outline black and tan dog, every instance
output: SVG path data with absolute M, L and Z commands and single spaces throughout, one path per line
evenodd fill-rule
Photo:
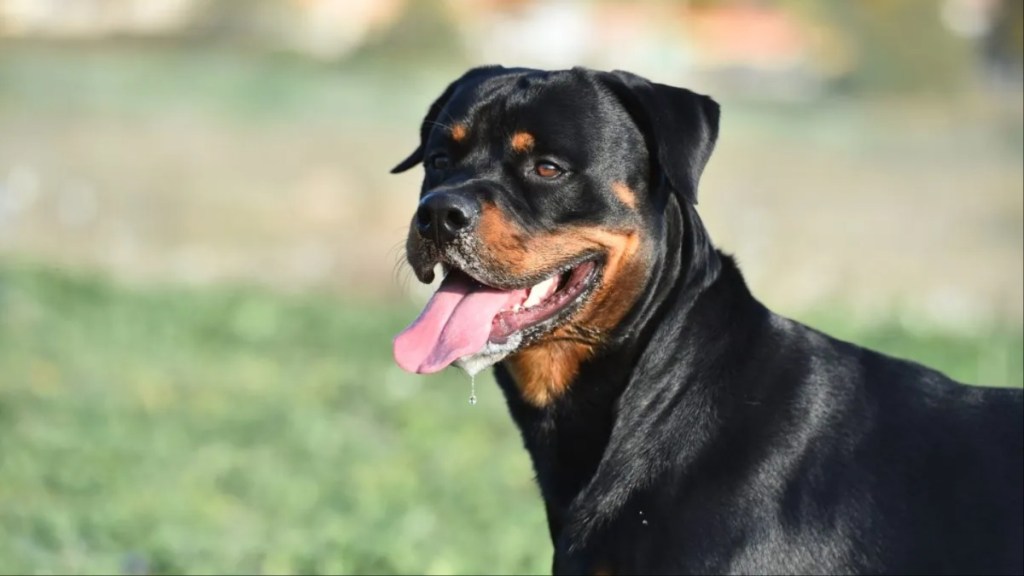
M 395 339 L 395 361 L 409 371 L 429 374 L 456 362 L 472 373 L 492 364 L 534 465 L 547 512 L 556 573 L 1022 573 L 1024 438 L 1021 390 L 966 387 L 922 366 L 857 347 L 771 313 L 750 294 L 733 260 L 714 249 L 695 209 L 698 180 L 717 138 L 719 107 L 705 96 L 622 73 L 575 69 L 555 72 L 490 67 L 471 70 L 447 88 L 423 120 L 420 145 L 395 171 L 423 164 L 426 178 L 408 237 L 407 258 L 419 280 L 430 283 L 439 264 L 447 275 L 419 318 Z

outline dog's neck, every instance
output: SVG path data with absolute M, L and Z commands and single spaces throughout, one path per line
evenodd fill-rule
M 673 442 L 672 451 L 699 451 L 701 442 L 714 435 L 714 422 L 703 422 L 687 408 L 713 399 L 713 391 L 701 389 L 701 373 L 733 360 L 733 343 L 745 338 L 732 332 L 727 339 L 721 318 L 768 314 L 748 292 L 733 261 L 712 248 L 707 235 L 691 206 L 680 207 L 673 202 L 658 237 L 664 240 L 652 269 L 649 285 L 623 323 L 620 335 L 579 364 L 578 373 L 562 396 L 542 407 L 526 400 L 507 363 L 496 366 L 496 374 L 534 464 L 547 509 L 554 539 L 576 504 L 585 490 L 605 494 L 610 486 L 595 487 L 602 475 L 617 474 L 607 468 L 614 465 L 613 451 L 623 432 L 648 435 L 648 446 L 658 447 L 659 442 Z M 621 470 L 620 474 L 642 474 L 643 466 L 635 455 L 630 459 L 632 470 Z M 693 334 L 722 334 L 721 339 L 696 342 Z M 674 437 L 663 426 L 670 426 L 683 435 Z M 619 484 L 627 488 L 634 484 L 625 480 Z M 657 459 L 657 449 L 647 455 Z M 645 430 L 649 425 L 663 428 Z

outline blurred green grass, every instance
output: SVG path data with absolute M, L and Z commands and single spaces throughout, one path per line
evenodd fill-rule
M 114 573 L 139 567 L 159 573 L 421 573 L 546 572 L 550 563 L 547 529 L 526 456 L 497 389 L 481 382 L 478 406 L 467 406 L 468 382 L 454 373 L 426 379 L 406 375 L 392 365 L 389 340 L 415 312 L 406 308 L 350 302 L 323 296 L 280 296 L 254 288 L 177 289 L 115 286 L 96 276 L 71 276 L 26 265 L 0 265 L 0 571 L 12 573 Z
M 390 361 L 390 337 L 415 314 L 414 308 L 315 294 L 282 294 L 245 286 L 192 288 L 116 284 L 100 276 L 64 272 L 9 259 L 0 263 L 0 564 L 3 573 L 133 572 L 182 573 L 239 572 L 306 573 L 547 573 L 551 553 L 542 509 L 527 458 L 499 392 L 487 377 L 478 384 L 479 405 L 467 406 L 468 382 L 457 372 L 426 378 L 404 375 Z M 897 323 L 846 324 L 832 311 L 804 318 L 837 335 L 929 364 L 969 383 L 991 375 L 990 384 L 1021 386 L 1021 330 L 997 328 L 970 336 L 911 330 Z

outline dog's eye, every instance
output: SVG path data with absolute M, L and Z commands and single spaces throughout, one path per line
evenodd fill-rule
M 538 162 L 534 167 L 534 173 L 543 178 L 548 179 L 553 179 L 563 174 L 564 170 L 554 163 L 546 161 Z
M 428 164 L 431 168 L 438 170 L 445 170 L 449 168 L 451 163 L 450 159 L 447 155 L 441 154 L 437 154 L 429 159 Z

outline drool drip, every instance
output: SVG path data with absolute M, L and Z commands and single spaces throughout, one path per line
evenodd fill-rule
M 475 393 L 475 373 L 472 374 L 470 374 L 471 393 L 468 399 L 468 403 L 471 405 L 477 405 L 477 397 Z

